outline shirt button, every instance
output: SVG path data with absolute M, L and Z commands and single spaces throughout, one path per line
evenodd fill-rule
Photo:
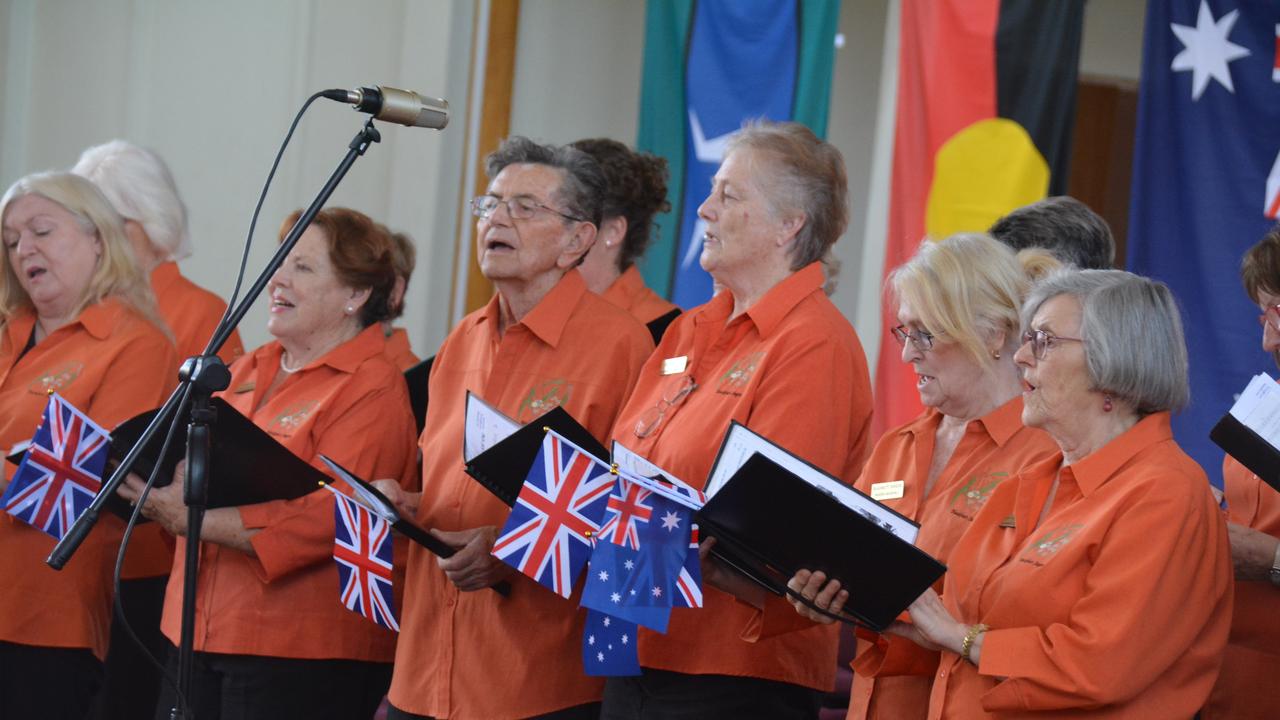
M 946 672 L 945 670 L 939 672 L 939 678 L 942 679 L 946 677 Z

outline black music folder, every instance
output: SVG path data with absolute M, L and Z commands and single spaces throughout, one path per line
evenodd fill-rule
M 256 504 L 273 500 L 298 498 L 316 490 L 329 481 L 328 476 L 295 455 L 221 398 L 216 396 L 211 403 L 218 416 L 211 433 L 210 464 L 211 475 L 208 482 L 208 508 L 217 508 Z M 172 482 L 175 466 L 186 455 L 186 426 L 183 422 L 163 459 L 159 457 L 165 433 L 158 432 L 140 456 L 133 471 L 145 480 L 158 462 L 162 466 L 155 487 L 167 486 Z M 135 444 L 157 411 L 152 410 L 123 422 L 112 431 L 109 469 L 115 466 Z M 126 520 L 133 512 L 129 503 L 117 495 L 107 500 L 106 507 Z M 140 516 L 139 522 L 149 521 Z
M 711 552 L 729 565 L 775 594 L 784 595 L 787 581 L 800 569 L 819 570 L 839 581 L 851 593 L 843 612 L 876 631 L 882 630 L 945 573 L 946 566 L 893 533 L 890 521 L 853 508 L 762 454 L 753 453 L 694 517 L 704 535 L 717 538 Z
M 610 454 L 596 438 L 559 405 L 522 427 L 504 416 L 468 392 L 468 423 L 472 422 L 470 411 L 478 405 L 490 413 L 497 414 L 508 427 L 519 428 L 488 445 L 470 458 L 465 439 L 463 452 L 465 471 L 506 504 L 513 506 L 527 475 L 542 445 L 546 429 L 553 430 L 569 441 L 608 465 Z
M 415 418 L 417 429 L 420 435 L 424 427 L 429 397 L 428 388 L 428 382 L 431 368 L 436 356 L 432 356 L 411 367 L 403 373 L 407 385 L 411 408 Z
M 1280 492 L 1280 451 L 1228 412 L 1212 429 L 1209 436 L 1212 441 L 1274 489 Z

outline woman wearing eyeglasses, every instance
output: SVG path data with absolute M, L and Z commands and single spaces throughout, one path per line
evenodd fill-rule
M 723 288 L 711 301 L 677 317 L 646 364 L 612 431 L 614 439 L 689 483 L 700 486 L 707 477 L 726 429 L 735 420 L 850 483 L 864 459 L 871 413 L 869 381 L 864 352 L 852 327 L 823 293 L 824 276 L 820 262 L 847 225 L 845 170 L 840 153 L 799 124 L 749 124 L 734 137 L 699 215 L 707 224 L 700 263 Z M 800 625 L 787 603 L 775 598 L 762 602 L 763 611 L 707 585 L 702 610 L 674 609 L 665 636 L 641 629 L 638 645 L 642 676 L 607 680 L 603 718 L 725 717 L 811 718 L 816 715 L 822 693 L 834 685 L 837 638 L 833 628 Z
M 1224 458 L 1223 471 L 1229 534 L 1236 581 L 1230 641 L 1224 654 L 1222 671 L 1201 716 L 1206 720 L 1229 719 L 1247 720 L 1280 717 L 1280 697 L 1267 690 L 1280 675 L 1280 494 L 1230 456 Z M 1280 227 L 1274 228 L 1246 253 L 1240 268 L 1246 294 L 1259 308 L 1263 350 L 1269 352 L 1280 365 Z
M 1179 448 L 1170 431 L 1170 413 L 1188 402 L 1187 357 L 1178 310 L 1167 286 L 1123 271 L 1086 270 L 1057 273 L 1035 285 L 1023 310 L 1024 343 L 1014 356 L 1023 373 L 1023 424 L 1047 431 L 1060 450 L 997 487 L 951 554 L 941 598 L 930 588 L 910 608 L 910 621 L 897 623 L 854 663 L 859 672 L 886 674 L 911 672 L 933 674 L 929 718 L 983 718 L 1043 714 L 1057 718 L 1190 718 L 1200 709 L 1216 679 L 1230 623 L 1232 584 L 1227 530 L 1202 470 Z M 827 608 L 832 589 L 810 581 L 799 591 Z
M 886 433 L 876 444 L 856 486 L 921 526 L 916 546 L 945 563 L 953 547 L 996 488 L 1029 462 L 1050 456 L 1057 447 L 1045 432 L 1022 425 L 1022 382 L 1013 357 L 1020 343 L 1019 310 L 1033 278 L 1059 264 L 1043 251 L 1015 252 L 987 235 L 963 234 L 938 242 L 924 242 L 914 257 L 891 273 L 887 284 L 897 303 L 899 325 L 890 331 L 902 348 L 902 361 L 914 367 L 924 414 Z M 921 718 L 926 715 L 932 678 L 925 676 L 870 677 L 859 675 L 854 678 L 848 718 Z M 799 587 L 810 579 L 805 571 L 792 584 Z

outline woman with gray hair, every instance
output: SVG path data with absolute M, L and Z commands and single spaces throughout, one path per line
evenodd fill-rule
M 1178 310 L 1167 286 L 1126 272 L 1087 270 L 1054 274 L 1034 288 L 1023 310 L 1024 342 L 1015 357 L 1024 375 L 1024 424 L 1045 430 L 1061 450 L 998 487 L 951 554 L 942 597 L 930 589 L 910 607 L 910 622 L 896 622 L 875 646 L 855 660 L 855 669 L 868 674 L 934 673 L 930 717 L 974 718 L 1043 712 L 1058 717 L 1192 717 L 1202 705 L 1216 679 L 1230 624 L 1232 571 L 1225 524 L 1202 469 L 1179 448 L 1170 431 L 1170 414 L 1188 403 L 1187 357 Z M 805 587 L 801 592 L 825 608 L 827 588 Z
M 180 359 L 197 355 L 205 348 L 227 305 L 220 297 L 198 286 L 180 273 L 176 262 L 192 255 L 186 208 L 179 194 L 171 172 L 161 157 L 152 151 L 121 139 L 85 149 L 71 172 L 93 181 L 123 218 L 125 231 L 139 265 L 149 277 L 162 316 L 174 334 Z M 227 340 L 219 354 L 228 364 L 245 352 L 237 331 Z
M 871 410 L 870 386 L 864 352 L 853 328 L 822 291 L 825 279 L 820 261 L 847 226 L 845 169 L 839 151 L 797 123 L 763 123 L 745 126 L 733 139 L 698 215 L 708 223 L 700 263 L 724 289 L 710 301 L 676 318 L 640 373 L 637 384 L 613 427 L 612 438 L 678 477 L 698 484 L 708 477 L 725 431 L 735 420 L 848 483 L 857 476 L 867 449 Z M 704 610 L 674 609 L 665 635 L 641 629 L 638 646 L 641 677 L 607 679 L 603 718 L 726 717 L 810 718 L 816 716 L 822 693 L 834 686 L 837 640 L 835 629 L 801 621 L 786 603 L 710 561 L 704 564 Z M 690 647 L 715 649 L 690 653 Z

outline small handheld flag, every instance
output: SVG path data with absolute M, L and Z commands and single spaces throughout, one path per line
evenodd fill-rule
M 394 607 L 392 574 L 393 560 L 393 543 L 390 523 L 375 515 L 355 500 L 327 486 L 335 497 L 335 539 L 333 555 L 338 567 L 340 582 L 340 600 L 344 606 L 381 626 L 398 632 L 399 628 Z

